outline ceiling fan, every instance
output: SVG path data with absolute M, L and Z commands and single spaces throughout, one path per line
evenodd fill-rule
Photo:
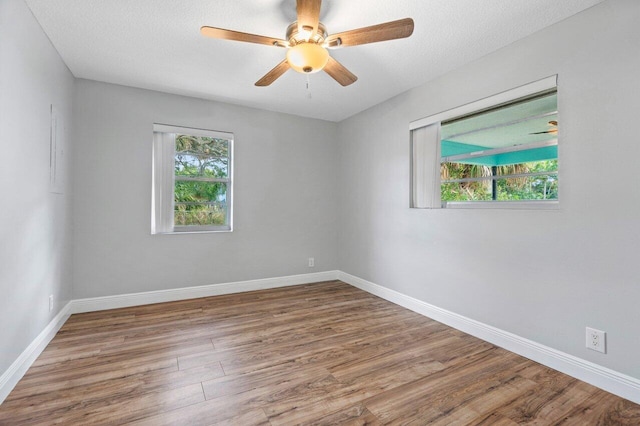
M 552 120 L 548 122 L 548 126 L 551 127 L 546 131 L 545 131 L 530 133 L 530 135 L 545 134 L 555 134 L 559 133 L 557 127 L 558 123 L 556 120 Z
M 323 70 L 344 87 L 356 82 L 357 77 L 337 61 L 330 56 L 327 49 L 359 45 L 408 37 L 413 33 L 414 23 L 411 18 L 407 18 L 362 28 L 329 35 L 325 26 L 319 21 L 321 4 L 321 0 L 297 0 L 297 21 L 289 25 L 286 31 L 286 40 L 257 35 L 230 30 L 206 26 L 201 27 L 201 33 L 208 37 L 246 42 L 269 45 L 288 49 L 285 59 L 254 84 L 258 86 L 268 86 L 291 68 L 298 72 L 309 74 Z

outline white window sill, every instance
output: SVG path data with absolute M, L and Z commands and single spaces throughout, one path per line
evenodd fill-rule
M 442 206 L 443 209 L 507 209 L 530 210 L 559 210 L 559 201 L 555 200 L 551 201 L 542 201 L 534 200 L 532 201 L 468 201 L 448 202 L 444 202 Z
M 177 229 L 172 231 L 164 232 L 152 232 L 152 235 L 169 235 L 192 234 L 199 234 L 220 233 L 229 233 L 234 231 L 230 227 L 219 228 L 208 228 L 204 227 L 200 228 L 195 226 L 194 229 Z

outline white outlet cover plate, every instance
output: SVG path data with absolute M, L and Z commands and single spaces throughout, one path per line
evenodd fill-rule
M 606 332 L 588 327 L 586 329 L 586 347 L 597 352 L 606 353 Z

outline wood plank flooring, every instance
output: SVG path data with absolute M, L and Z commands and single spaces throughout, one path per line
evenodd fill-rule
M 273 425 L 320 424 L 377 425 L 383 424 L 476 425 L 640 425 L 640 406 L 337 281 L 75 315 L 70 318 L 0 407 L 0 425 L 100 425 L 104 424 L 167 425 Z

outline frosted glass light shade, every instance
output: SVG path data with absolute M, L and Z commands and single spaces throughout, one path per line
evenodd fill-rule
M 323 69 L 327 63 L 329 58 L 329 53 L 326 49 L 319 45 L 314 43 L 301 43 L 290 48 L 287 53 L 287 60 L 290 66 L 296 71 L 302 73 L 315 73 Z

